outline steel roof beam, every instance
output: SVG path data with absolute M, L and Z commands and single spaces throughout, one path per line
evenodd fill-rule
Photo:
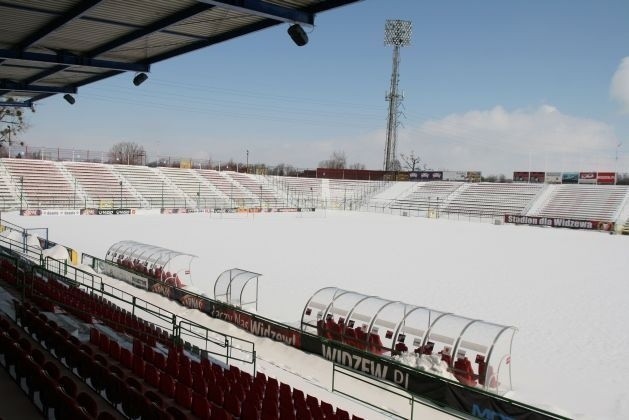
M 325 11 L 358 2 L 362 1 L 364 0 L 325 0 L 310 6 L 306 8 L 307 10 L 314 13 L 317 13 Z
M 22 83 L 26 84 L 30 84 L 38 81 L 44 78 L 61 71 L 69 67 L 68 65 L 57 65 L 47 69 L 46 69 L 26 79 L 22 80 Z
M 61 28 L 72 21 L 80 17 L 89 10 L 101 2 L 103 0 L 83 0 L 70 10 L 54 19 L 50 22 L 39 29 L 30 34 L 17 45 L 17 49 L 25 50 L 55 31 Z
M 314 14 L 309 12 L 293 8 L 286 7 L 259 0 L 198 0 L 200 2 L 235 11 L 249 15 L 252 15 L 281 22 L 289 22 L 310 25 L 314 25 Z
M 259 22 L 215 36 L 174 49 L 152 57 L 150 58 L 150 62 L 154 63 L 158 62 L 200 49 L 222 42 L 241 36 L 279 24 L 280 22 L 270 19 L 266 19 Z
M 194 16 L 205 11 L 212 9 L 214 6 L 206 4 L 198 3 L 186 9 L 174 13 L 147 26 L 120 37 L 104 44 L 90 51 L 87 55 L 91 57 L 95 57 L 143 37 L 162 30 L 169 26 Z
M 9 80 L 4 79 L 0 79 L 0 89 L 5 90 L 25 92 L 57 93 L 76 93 L 77 89 L 75 86 L 65 86 L 61 87 L 47 86 L 43 86 L 27 84 L 18 82 L 14 82 Z
M 21 102 L 9 101 L 0 101 L 0 107 L 31 107 L 32 105 L 32 100 L 29 100 Z
M 81 66 L 98 68 L 103 69 L 142 72 L 146 72 L 150 71 L 150 65 L 141 63 L 128 63 L 94 59 L 89 57 L 85 57 L 67 53 L 50 54 L 29 52 L 21 50 L 11 49 L 0 49 L 0 58 L 32 61 L 50 64 L 57 64 L 71 66 Z

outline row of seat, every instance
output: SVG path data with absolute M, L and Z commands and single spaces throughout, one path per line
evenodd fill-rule
M 314 404 L 315 398 L 297 398 L 289 401 L 284 397 L 278 397 L 278 386 L 260 384 L 259 375 L 254 379 L 244 373 L 234 376 L 242 379 L 230 381 L 219 379 L 217 365 L 212 365 L 212 377 L 205 368 L 205 376 L 200 363 L 194 362 L 185 356 L 178 358 L 174 357 L 181 351 L 171 348 L 165 361 L 163 354 L 156 350 L 156 341 L 147 342 L 141 341 L 148 336 L 142 333 L 136 333 L 132 354 L 115 340 L 108 339 L 106 335 L 99 335 L 95 327 L 90 334 L 91 341 L 106 355 L 129 369 L 135 377 L 143 379 L 147 385 L 156 387 L 164 397 L 173 398 L 180 407 L 191 410 L 194 400 L 197 413 L 204 406 L 199 396 L 204 396 L 213 407 L 218 407 L 234 417 L 249 418 L 278 418 L 349 419 L 349 415 L 342 410 L 328 410 L 332 406 L 323 402 Z M 94 322 L 103 311 L 97 309 L 103 303 L 101 298 L 89 295 L 75 287 L 68 288 L 52 279 L 36 279 L 35 291 L 46 293 L 53 298 L 62 300 L 62 306 L 79 305 L 78 313 L 89 311 L 93 317 L 83 322 Z M 127 403 L 122 406 L 130 410 L 139 404 Z M 116 392 L 110 389 L 111 398 L 116 401 Z M 121 328 L 124 332 L 133 333 L 127 328 Z M 120 383 L 112 377 L 109 381 Z M 91 367 L 102 372 L 102 368 Z M 90 371 L 89 367 L 80 370 Z M 105 362 L 97 359 L 101 365 Z M 206 386 L 209 391 L 203 392 Z
M 13 366 L 16 381 L 21 385 L 24 380 L 28 395 L 33 402 L 38 398 L 45 416 L 48 417 L 50 410 L 54 410 L 54 418 L 93 419 L 98 418 L 102 420 L 114 419 L 109 411 L 100 411 L 93 396 L 85 392 L 78 391 L 77 380 L 71 376 L 63 375 L 59 367 L 45 354 L 31 344 L 30 337 L 25 333 L 12 326 L 10 321 L 4 317 L 0 315 L 0 352 L 4 357 L 4 367 L 8 370 Z
M 146 341 L 154 343 L 159 341 L 165 344 L 171 343 L 172 339 L 168 332 L 144 320 L 113 304 L 108 300 L 102 297 L 87 293 L 77 287 L 67 287 L 51 278 L 47 279 L 37 277 L 33 278 L 33 289 L 35 293 L 27 293 L 28 297 L 38 304 L 44 310 L 53 312 L 57 305 L 86 323 L 91 323 L 97 318 L 115 330 L 139 337 Z
M 377 333 L 366 333 L 361 326 L 354 327 L 341 317 L 336 322 L 332 316 L 328 316 L 326 320 L 318 320 L 317 325 L 318 334 L 328 339 L 334 340 L 359 349 L 380 355 L 389 353 L 394 356 L 408 353 L 409 349 L 401 334 L 392 349 L 384 348 L 380 337 Z M 486 382 L 488 366 L 483 355 L 478 354 L 475 361 L 479 368 L 475 371 L 470 361 L 465 355 L 464 351 L 458 352 L 457 358 L 453 360 L 450 347 L 446 345 L 438 354 L 443 362 L 447 364 L 450 370 L 459 382 L 469 386 L 476 386 L 478 383 L 492 387 L 496 387 L 496 378 L 490 373 L 490 380 Z M 419 356 L 424 355 L 431 356 L 434 350 L 434 342 L 428 341 L 425 345 L 416 347 L 413 352 Z
M 345 324 L 344 319 L 340 318 L 338 322 L 333 319 L 333 317 L 328 317 L 325 321 L 320 319 L 317 323 L 318 334 L 325 337 L 372 353 L 381 355 L 390 351 L 390 349 L 385 348 L 382 343 L 380 336 L 376 333 L 367 333 L 360 327 L 351 327 Z
M 119 265 L 124 267 L 129 270 L 134 271 L 144 276 L 148 276 L 157 279 L 161 280 L 168 284 L 178 287 L 182 287 L 183 285 L 177 273 L 172 273 L 169 271 L 164 271 L 162 267 L 150 268 L 143 262 L 138 259 L 131 260 L 129 257 L 118 256 L 116 262 Z

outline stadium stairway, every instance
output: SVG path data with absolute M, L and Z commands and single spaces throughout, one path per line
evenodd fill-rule
M 538 212 L 546 205 L 553 195 L 555 191 L 556 185 L 548 184 L 541 190 L 537 196 L 532 202 L 530 206 L 523 213 L 523 215 L 532 215 Z

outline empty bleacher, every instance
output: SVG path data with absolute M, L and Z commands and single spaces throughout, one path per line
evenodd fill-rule
M 254 196 L 258 198 L 258 206 L 270 208 L 287 207 L 286 201 L 276 190 L 256 177 L 246 174 L 235 172 L 226 172 L 226 175 L 246 189 Z
M 202 177 L 193 169 L 186 169 L 163 167 L 157 169 L 163 174 L 175 185 L 192 199 L 196 201 L 199 207 L 206 208 L 223 208 L 229 206 L 229 198 L 223 193 Z
M 20 199 L 18 194 L 17 196 L 18 191 L 15 188 L 15 184 L 12 184 L 8 172 L 4 166 L 0 164 L 0 210 L 4 211 L 9 210 L 16 209 L 20 207 Z
M 313 178 L 296 177 L 286 176 L 267 176 L 257 175 L 261 182 L 264 179 L 276 189 L 283 197 L 287 197 L 286 201 L 287 205 L 297 205 L 303 203 L 309 207 L 322 206 L 322 190 L 321 179 Z
M 441 210 L 447 213 L 460 213 L 472 215 L 489 216 L 497 216 L 507 214 L 520 214 L 526 210 L 530 205 L 544 186 L 543 184 L 523 184 L 489 183 L 484 182 L 480 183 L 472 183 L 466 184 L 453 195 L 450 200 L 446 200 Z
M 429 209 L 438 209 L 444 202 L 444 200 L 464 184 L 460 182 L 452 182 L 444 181 L 442 182 L 428 182 L 418 183 L 406 196 L 393 200 L 390 205 L 390 208 L 405 211 L 419 211 L 423 212 Z
M 22 198 L 21 207 L 26 208 L 32 207 L 37 209 L 54 208 L 74 208 L 83 207 L 83 199 L 71 183 L 57 167 L 54 162 L 45 160 L 19 159 L 1 158 L 1 163 L 7 171 L 11 181 Z
M 356 209 L 367 202 L 368 199 L 382 189 L 386 184 L 374 181 L 354 180 L 348 180 L 330 179 L 325 181 L 327 181 L 329 190 L 328 199 L 332 206 L 345 209 Z
M 581 185 L 556 185 L 552 193 L 542 205 L 535 211 L 529 214 L 533 216 L 555 217 L 592 220 L 605 221 L 615 221 L 616 218 L 626 198 L 629 188 L 625 186 Z
M 124 182 L 121 185 L 121 179 L 113 173 L 111 165 L 95 163 L 75 162 L 63 162 L 62 164 L 66 169 L 78 182 L 87 195 L 90 202 L 86 207 L 108 207 L 110 204 L 112 207 L 135 208 L 142 207 L 142 202 Z
M 229 201 L 229 207 L 259 207 L 260 202 L 258 197 L 253 194 L 224 173 L 219 171 L 211 170 L 197 169 L 197 173 L 210 183 L 227 197 Z
M 149 204 L 151 208 L 170 207 L 185 207 L 192 204 L 182 191 L 170 183 L 162 179 L 159 173 L 155 170 L 146 166 L 124 165 L 117 165 L 112 165 L 113 170 L 124 178 Z

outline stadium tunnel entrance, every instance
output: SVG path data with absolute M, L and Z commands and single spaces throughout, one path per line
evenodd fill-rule
M 192 284 L 191 267 L 192 262 L 197 256 L 192 254 L 175 251 L 169 249 L 130 240 L 124 240 L 111 245 L 106 254 L 105 259 L 107 261 L 125 267 L 142 275 L 154 278 L 172 286 L 181 287 Z
M 512 389 L 511 372 L 511 351 L 516 328 L 461 316 L 428 308 L 345 290 L 335 287 L 326 287 L 315 292 L 307 302 L 302 313 L 300 330 L 383 356 L 392 357 L 401 363 L 455 379 L 468 386 L 479 387 L 492 392 L 502 394 Z

